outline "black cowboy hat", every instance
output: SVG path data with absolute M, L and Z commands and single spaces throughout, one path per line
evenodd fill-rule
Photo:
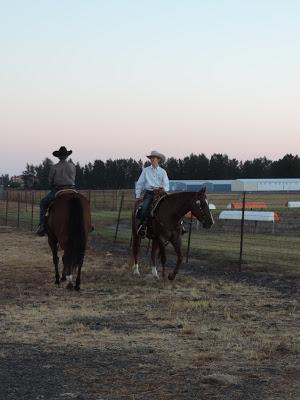
M 61 157 L 65 157 L 69 156 L 72 152 L 72 150 L 70 150 L 68 151 L 65 146 L 61 146 L 59 150 L 53 152 L 52 154 L 56 157 L 60 158 Z

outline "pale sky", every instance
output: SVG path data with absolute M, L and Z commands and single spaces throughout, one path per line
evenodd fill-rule
M 51 152 L 63 145 L 73 150 L 72 158 L 82 165 L 95 159 L 142 158 L 152 150 L 157 150 L 169 157 L 183 158 L 191 153 L 205 153 L 209 158 L 212 153 L 226 153 L 231 158 L 243 160 L 266 156 L 274 161 L 287 153 L 300 154 L 300 1 L 296 0 L 148 0 L 42 0 L 0 0 L 0 46 L 1 50 L 0 75 L 0 124 L 1 144 L 0 173 L 19 174 L 26 168 L 26 162 L 37 165 L 47 156 L 56 161 Z

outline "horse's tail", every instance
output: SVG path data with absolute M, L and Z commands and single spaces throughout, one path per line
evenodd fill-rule
M 65 247 L 64 256 L 64 264 L 70 269 L 70 273 L 74 272 L 78 266 L 82 265 L 85 253 L 86 247 L 86 232 L 85 228 L 83 208 L 79 197 L 72 197 L 69 202 L 69 214 L 68 237 L 67 242 Z

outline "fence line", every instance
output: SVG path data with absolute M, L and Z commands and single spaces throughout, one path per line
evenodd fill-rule
M 197 230 L 197 224 L 195 219 L 185 221 L 189 224 L 188 235 L 183 236 L 183 243 L 187 263 L 192 257 L 209 263 L 227 266 L 232 270 L 238 266 L 238 270 L 245 269 L 281 271 L 285 270 L 289 272 L 297 270 L 300 259 L 300 208 L 289 208 L 285 206 L 288 200 L 300 200 L 300 193 L 246 193 L 208 194 L 209 201 L 216 205 L 217 209 L 212 211 L 216 223 L 209 231 L 201 229 Z M 92 218 L 95 229 L 94 235 L 98 235 L 103 240 L 111 242 L 112 246 L 116 243 L 128 247 L 131 239 L 131 211 L 134 204 L 134 194 L 132 190 L 120 190 L 118 191 L 81 191 L 91 202 Z M 39 220 L 39 200 L 47 193 L 43 191 L 10 191 L 3 192 L 0 202 L 0 225 L 7 225 L 22 229 L 35 230 Z M 268 210 L 277 211 L 279 215 L 279 221 L 273 223 L 265 222 L 249 221 L 244 218 L 248 205 L 256 201 L 265 201 Z M 241 203 L 242 220 L 222 220 L 218 218 L 221 210 L 226 210 L 230 202 Z

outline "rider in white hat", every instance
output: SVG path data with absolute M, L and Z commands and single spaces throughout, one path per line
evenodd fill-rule
M 151 205 L 154 198 L 154 191 L 158 189 L 162 190 L 166 192 L 169 191 L 169 180 L 166 171 L 158 165 L 165 162 L 165 156 L 161 153 L 157 151 L 152 151 L 150 155 L 147 155 L 151 162 L 151 165 L 143 169 L 143 170 L 136 184 L 136 198 L 140 199 L 143 192 L 143 201 L 140 219 L 140 223 L 138 229 L 138 233 L 141 237 L 145 237 L 146 232 L 147 220 L 149 216 Z

